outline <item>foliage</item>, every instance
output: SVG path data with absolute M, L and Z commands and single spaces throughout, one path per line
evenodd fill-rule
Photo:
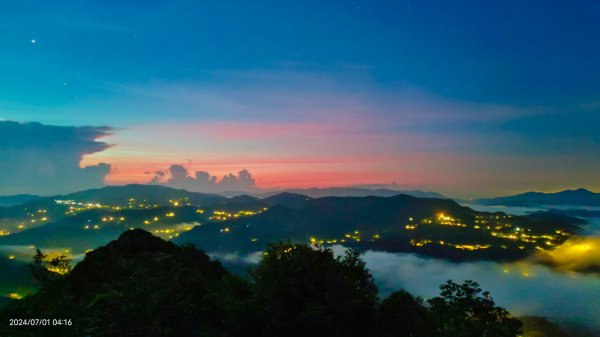
M 64 275 L 69 273 L 71 270 L 70 260 L 63 254 L 51 258 L 40 250 L 36 248 L 36 253 L 33 257 L 33 262 L 29 264 L 33 277 L 43 285 L 45 285 L 60 278 Z
M 441 287 L 441 295 L 425 303 L 405 291 L 398 291 L 379 303 L 374 281 L 357 252 L 350 250 L 337 258 L 331 249 L 289 243 L 271 244 L 266 251 L 263 259 L 245 279 L 232 274 L 201 251 L 191 246 L 179 246 L 162 240 L 141 229 L 124 232 L 119 239 L 88 253 L 83 261 L 63 276 L 50 270 L 70 270 L 63 256 L 54 261 L 38 250 L 31 267 L 33 272 L 44 284 L 38 293 L 14 302 L 0 312 L 0 319 L 7 323 L 8 318 L 29 318 L 72 319 L 72 326 L 0 326 L 0 336 L 24 336 L 123 336 L 217 336 L 221 337 L 262 336 L 326 336 L 489 337 L 516 337 L 521 323 L 510 317 L 506 310 L 497 307 L 487 293 L 481 291 L 476 283 L 468 281 L 460 286 L 450 281 Z
M 383 300 L 379 308 L 379 315 L 378 336 L 385 337 L 389 337 L 403 336 L 410 337 L 428 337 L 434 335 L 434 329 L 431 315 L 428 310 L 424 306 L 421 298 L 416 298 L 405 290 L 401 290 L 393 293 L 387 298 Z
M 519 320 L 511 317 L 506 309 L 496 306 L 488 291 L 483 292 L 476 282 L 468 280 L 461 285 L 450 280 L 440 286 L 441 292 L 439 296 L 428 301 L 431 306 L 430 310 L 433 316 L 438 336 L 459 337 L 513 337 L 519 335 L 522 324 Z
M 377 300 L 377 290 L 371 276 L 355 251 L 348 251 L 344 256 L 336 258 L 331 250 L 318 247 L 314 249 L 304 244 L 271 244 L 266 251 L 263 261 L 251 274 L 259 307 L 263 308 L 263 317 L 265 317 L 265 335 L 278 336 L 307 336 L 317 331 L 327 336 L 364 336 L 369 333 L 373 324 L 375 307 Z

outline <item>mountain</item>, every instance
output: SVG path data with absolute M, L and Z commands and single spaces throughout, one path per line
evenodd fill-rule
M 225 200 L 225 197 L 215 194 L 208 194 L 188 191 L 183 189 L 176 189 L 159 185 L 131 184 L 122 186 L 109 186 L 98 189 L 92 189 L 61 196 L 65 199 L 71 199 L 110 204 L 128 204 L 131 199 L 141 202 L 149 204 L 168 205 L 171 200 L 182 203 L 189 203 L 193 205 L 213 204 L 213 203 Z
M 239 198 L 231 201 L 223 196 L 212 194 L 206 194 L 156 185 L 149 185 L 133 184 L 121 186 L 108 186 L 103 188 L 86 190 L 65 195 L 39 198 L 22 204 L 5 207 L 0 207 L 0 231 L 12 233 L 25 228 L 32 228 L 57 221 L 67 216 L 72 215 L 74 211 L 79 212 L 91 209 L 145 209 L 166 206 L 174 206 L 191 205 L 201 207 L 219 205 L 226 207 L 228 202 L 239 203 Z M 244 199 L 247 205 L 257 199 L 249 197 Z
M 155 199 L 158 203 L 149 207 L 143 206 L 151 194 L 141 194 L 136 186 L 137 195 L 131 192 L 131 186 L 106 188 L 98 194 L 96 190 L 82 192 L 68 196 L 74 200 L 111 200 L 105 196 L 108 192 L 116 190 L 120 199 L 124 195 L 136 195 L 143 204 L 125 204 L 121 207 L 98 207 L 94 205 L 68 214 L 60 214 L 37 226 L 29 226 L 8 236 L 0 236 L 0 245 L 35 246 L 44 249 L 67 249 L 72 254 L 80 254 L 117 238 L 122 232 L 131 228 L 142 228 L 167 239 L 175 237 L 180 233 L 200 224 L 210 221 L 212 217 L 231 217 L 248 216 L 262 211 L 266 208 L 281 204 L 292 208 L 301 201 L 305 201 L 307 197 L 298 195 L 282 194 L 261 200 L 250 196 L 241 196 L 230 198 L 219 197 L 213 200 L 211 195 L 203 207 L 177 204 L 168 201 L 187 197 L 187 203 L 198 202 L 199 197 L 192 194 L 172 194 L 180 191 L 167 188 L 142 188 L 152 193 L 163 191 L 171 193 L 161 200 Z M 122 205 L 118 199 L 112 199 L 111 205 Z M 57 205 L 53 200 L 52 207 L 62 206 L 65 210 L 67 205 Z M 127 205 L 133 205 L 130 209 Z
M 0 236 L 0 245 L 36 246 L 46 250 L 62 249 L 76 255 L 113 240 L 121 233 L 132 228 L 142 228 L 166 239 L 196 244 L 213 252 L 254 252 L 263 249 L 266 243 L 290 240 L 326 244 L 338 243 L 364 250 L 369 249 L 415 253 L 458 260 L 467 259 L 517 259 L 532 252 L 542 243 L 528 237 L 545 235 L 554 239 L 545 240 L 542 249 L 561 243 L 571 234 L 578 230 L 578 220 L 567 216 L 535 214 L 519 217 L 498 213 L 477 212 L 450 199 L 420 198 L 401 194 L 388 197 L 367 196 L 361 197 L 333 197 L 313 198 L 303 195 L 286 192 L 260 199 L 244 195 L 231 198 L 150 185 L 126 185 L 83 191 L 64 196 L 41 199 L 17 206 L 0 208 L 0 217 L 3 228 L 12 224 L 11 235 Z
M 228 197 L 238 196 L 240 195 L 249 194 L 258 198 L 264 198 L 283 193 L 299 194 L 313 198 L 329 197 L 333 196 L 338 197 L 348 197 L 371 196 L 388 197 L 400 194 L 410 195 L 415 197 L 428 198 L 447 198 L 444 196 L 435 192 L 429 192 L 417 190 L 399 190 L 384 188 L 352 187 L 331 187 L 327 188 L 303 188 L 276 190 L 265 192 L 258 192 L 252 193 L 237 191 L 224 192 L 218 194 Z
M 468 259 L 517 259 L 535 250 L 537 240 L 516 240 L 515 233 L 524 238 L 531 236 L 551 235 L 557 239 L 551 244 L 557 244 L 565 240 L 567 234 L 577 231 L 578 227 L 568 222 L 566 217 L 558 220 L 551 216 L 533 216 L 515 217 L 500 213 L 477 212 L 448 199 L 418 198 L 406 195 L 399 195 L 392 197 L 342 197 L 308 198 L 290 194 L 279 194 L 278 199 L 295 199 L 294 207 L 278 204 L 254 216 L 206 223 L 182 234 L 173 240 L 178 243 L 192 243 L 211 252 L 231 252 L 250 253 L 262 250 L 267 242 L 293 241 L 326 244 L 341 244 L 361 249 L 376 249 L 388 251 L 411 252 L 457 260 Z M 564 236 L 554 232 L 565 232 Z
M 180 207 L 162 207 L 132 210 L 128 209 L 121 210 L 91 209 L 72 215 L 38 227 L 28 229 L 6 236 L 0 236 L 0 245 L 28 246 L 32 245 L 43 250 L 67 250 L 71 254 L 76 255 L 105 244 L 116 238 L 122 233 L 132 228 L 142 228 L 157 233 L 166 238 L 193 226 L 208 219 L 209 214 L 195 212 L 197 208 L 190 206 Z
M 0 207 L 10 206 L 22 204 L 31 201 L 43 198 L 43 197 L 35 195 L 25 194 L 20 194 L 18 195 L 4 196 L 0 196 Z
M 510 196 L 476 200 L 475 202 L 482 205 L 493 205 L 516 206 L 528 207 L 529 206 L 552 205 L 596 206 L 600 207 L 600 193 L 595 193 L 586 189 L 581 188 L 574 190 L 569 190 L 553 193 L 531 192 Z
M 302 208 L 308 205 L 311 198 L 304 195 L 287 192 L 283 192 L 260 200 L 265 203 L 271 207 L 276 205 L 280 205 L 285 207 L 294 209 L 295 208 Z
M 116 240 L 87 254 L 84 260 L 77 264 L 66 277 L 54 276 L 54 280 L 43 282 L 44 287 L 35 295 L 13 303 L 8 308 L 9 312 L 0 312 L 3 319 L 19 313 L 25 317 L 61 317 L 61 323 L 47 326 L 30 326 L 15 330 L 4 324 L 0 327 L 0 335 L 7 336 L 179 336 L 221 335 L 215 333 L 223 323 L 223 308 L 216 304 L 228 272 L 216 261 L 212 261 L 201 251 L 187 247 L 179 247 L 141 230 L 131 230 L 125 232 Z M 64 323 L 68 319 L 72 324 Z
M 460 285 L 449 281 L 441 287 L 442 293 L 425 303 L 402 289 L 380 302 L 374 279 L 356 252 L 346 252 L 345 256 L 336 258 L 332 250 L 311 248 L 307 245 L 281 244 L 271 245 L 257 265 L 249 271 L 249 277 L 238 277 L 224 268 L 219 261 L 212 260 L 202 251 L 192 246 L 179 246 L 156 237 L 145 231 L 137 229 L 124 232 L 119 238 L 91 252 L 69 272 L 67 268 L 57 270 L 52 262 L 42 258 L 31 264 L 31 270 L 42 286 L 37 293 L 11 302 L 0 311 L 0 320 L 7 322 L 17 317 L 18 324 L 0 324 L 0 336 L 143 336 L 147 337 L 186 336 L 256 337 L 277 336 L 297 337 L 310 335 L 335 337 L 392 336 L 430 336 L 441 327 L 452 327 L 448 335 L 461 336 L 497 335 L 511 337 L 516 336 L 522 324 L 503 308 L 496 306 L 487 292 L 483 292 L 474 281 L 467 281 Z M 41 317 L 44 322 L 34 325 L 35 317 Z M 458 291 L 450 287 L 461 287 Z

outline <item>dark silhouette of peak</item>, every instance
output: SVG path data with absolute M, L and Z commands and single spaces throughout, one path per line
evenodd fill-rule
M 476 200 L 476 203 L 487 205 L 525 206 L 548 205 L 568 205 L 591 206 L 600 206 L 600 193 L 596 193 L 584 188 L 578 188 L 580 189 L 568 190 L 552 193 L 532 192 L 528 192 L 516 195 L 494 198 L 482 199 Z
M 148 287 L 147 292 L 149 293 L 158 289 L 172 287 L 179 283 L 186 287 L 186 278 L 191 275 L 196 275 L 197 285 L 208 284 L 221 278 L 226 272 L 219 262 L 212 261 L 203 251 L 188 247 L 181 247 L 156 237 L 141 229 L 133 229 L 125 232 L 116 240 L 87 254 L 84 260 L 77 264 L 67 278 L 69 284 L 74 296 L 81 301 L 90 301 L 96 294 L 110 291 L 135 292 L 138 287 Z
M 177 247 L 173 244 L 163 240 L 142 229 L 134 229 L 123 232 L 118 239 L 111 242 L 107 245 L 98 250 L 90 252 L 90 255 L 99 254 L 99 252 L 103 253 L 107 251 L 112 251 L 118 254 L 129 255 L 133 255 L 141 253 L 159 252 L 166 253 L 172 252 Z
M 435 192 L 429 192 L 417 190 L 398 190 L 382 188 L 372 189 L 374 188 L 356 187 L 329 187 L 325 188 L 307 188 L 287 189 L 282 192 L 285 193 L 298 194 L 313 198 L 332 197 L 364 197 L 368 196 L 389 197 L 400 194 L 404 194 L 422 198 L 446 198 L 442 195 Z M 261 194 L 262 197 L 272 196 L 278 194 L 278 192 L 266 192 Z
M 254 202 L 258 200 L 258 198 L 252 196 L 246 195 L 237 195 L 239 196 L 235 196 L 228 199 L 228 202 L 237 202 L 241 203 Z
M 305 207 L 308 203 L 308 201 L 312 199 L 307 196 L 300 194 L 287 192 L 283 192 L 263 199 L 261 200 L 270 206 L 279 205 L 289 208 L 300 208 Z
M 440 296 L 428 300 L 427 305 L 406 291 L 399 291 L 379 303 L 374 279 L 356 251 L 349 251 L 337 258 L 332 250 L 300 244 L 284 243 L 268 245 L 261 262 L 249 271 L 249 278 L 240 278 L 223 269 L 219 263 L 213 262 L 202 252 L 190 246 L 180 247 L 156 238 L 141 230 L 131 230 L 105 246 L 91 253 L 67 275 L 49 279 L 36 294 L 9 303 L 7 308 L 0 311 L 0 319 L 7 321 L 13 317 L 64 317 L 51 319 L 53 325 L 42 324 L 0 325 L 0 336 L 143 336 L 147 337 L 208 336 L 234 337 L 253 336 L 283 336 L 296 337 L 309 335 L 338 337 L 387 336 L 433 336 L 438 327 L 451 327 L 447 335 L 516 337 L 522 324 L 503 308 L 496 306 L 492 298 L 472 280 L 459 284 L 449 281 L 440 287 Z
M 573 191 L 576 192 L 580 192 L 589 193 L 593 193 L 593 192 L 585 188 L 579 188 Z
M 35 195 L 25 194 L 17 194 L 19 195 L 1 196 L 0 197 L 0 207 L 2 207 L 18 205 L 43 198 L 43 197 Z
M 131 199 L 138 201 L 144 201 L 151 203 L 165 204 L 170 199 L 177 199 L 186 198 L 190 203 L 195 204 L 199 203 L 204 204 L 225 200 L 225 197 L 215 194 L 208 194 L 192 192 L 182 189 L 176 189 L 164 186 L 156 185 L 132 184 L 121 186 L 109 186 L 98 189 L 92 189 L 74 193 L 64 196 L 65 199 L 71 199 L 93 201 L 107 203 L 125 203 Z

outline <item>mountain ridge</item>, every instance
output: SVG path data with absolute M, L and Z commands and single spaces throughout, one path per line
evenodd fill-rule
M 519 194 L 493 198 L 484 198 L 475 200 L 475 203 L 490 206 L 494 205 L 519 206 L 556 205 L 600 206 L 600 193 L 597 193 L 584 188 L 577 188 L 579 189 L 563 190 L 563 191 L 547 193 L 543 192 L 527 192 Z

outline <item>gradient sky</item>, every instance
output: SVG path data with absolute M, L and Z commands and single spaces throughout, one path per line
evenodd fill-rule
M 67 162 L 106 175 L 106 163 L 111 165 L 105 183 L 149 182 L 156 172 L 178 163 L 190 171 L 207 171 L 217 176 L 248 169 L 260 188 L 396 183 L 402 187 L 432 190 L 463 197 L 499 195 L 531 190 L 551 191 L 579 187 L 600 189 L 600 2 L 488 1 L 348 1 L 34 1 L 22 0 L 3 4 L 0 14 L 0 120 L 40 123 L 49 126 L 106 126 L 79 139 L 86 142 L 98 135 L 104 143 L 87 148 L 75 147 Z M 57 156 L 45 146 L 47 139 L 39 138 L 40 147 L 30 144 L 24 147 L 0 133 L 0 168 L 11 182 L 21 174 L 17 168 L 38 155 Z M 61 172 L 58 160 L 46 160 L 42 171 L 29 170 L 23 179 L 39 174 L 36 184 Z M 0 194 L 17 192 L 18 186 L 3 184 L 0 177 Z M 52 193 L 56 190 L 23 186 L 23 192 Z M 64 132 L 80 134 L 79 129 L 64 128 Z M 35 154 L 14 156 L 30 150 Z

